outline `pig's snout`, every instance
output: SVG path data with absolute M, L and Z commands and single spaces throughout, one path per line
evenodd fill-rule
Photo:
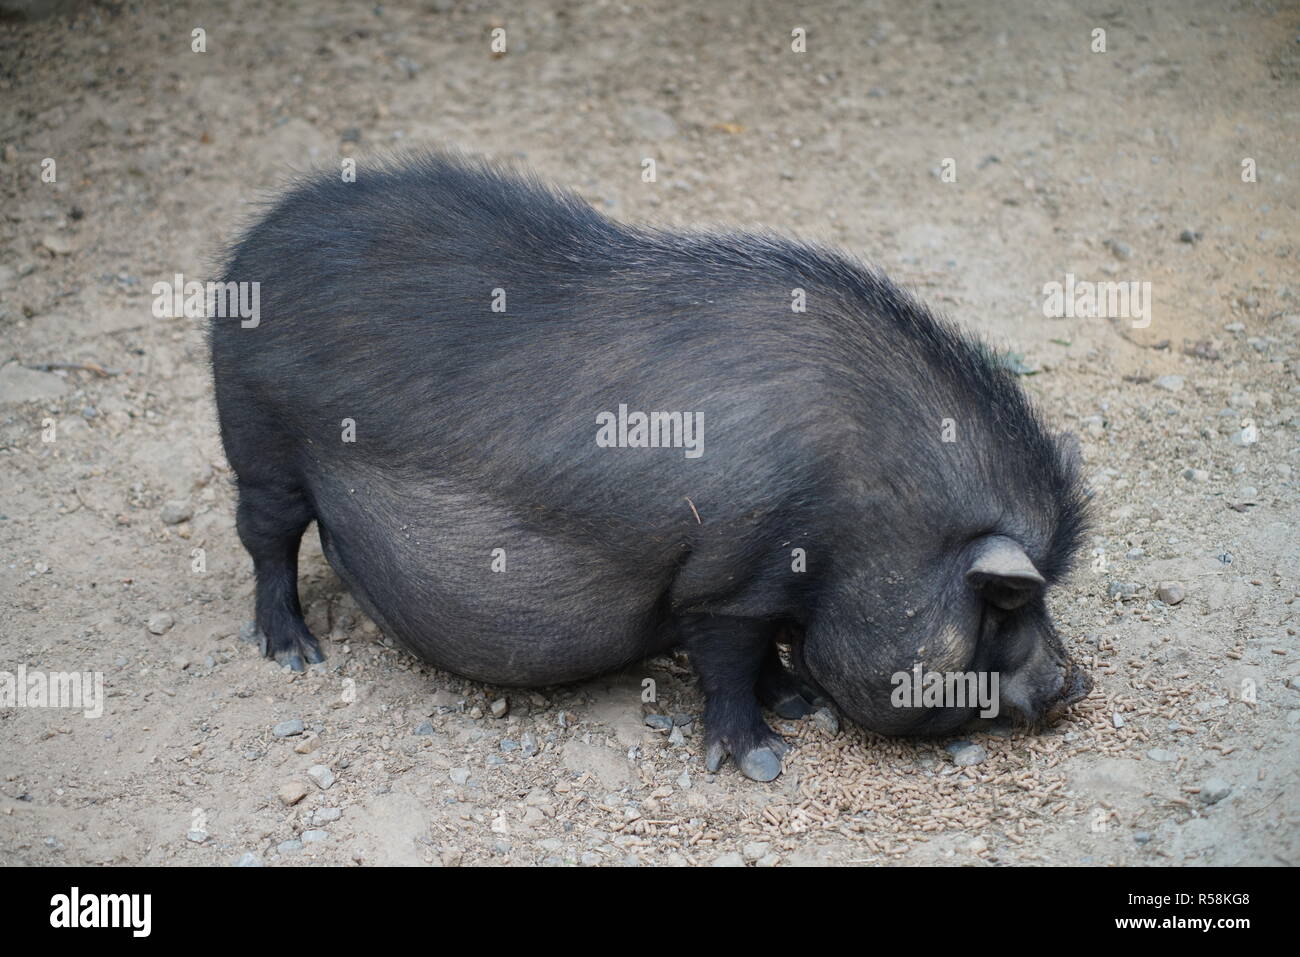
M 1054 700 L 1049 702 L 1043 713 L 1043 717 L 1050 721 L 1058 720 L 1068 708 L 1088 695 L 1093 686 L 1092 678 L 1086 671 L 1071 660 L 1066 663 L 1060 687 Z

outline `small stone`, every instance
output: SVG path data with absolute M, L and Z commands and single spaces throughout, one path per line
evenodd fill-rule
M 302 843 L 313 843 L 322 841 L 327 839 L 329 835 L 327 831 L 320 829 L 310 829 L 303 832 L 301 836 Z
M 151 634 L 158 635 L 166 634 L 175 624 L 175 619 L 170 613 L 164 612 L 158 612 L 149 616 L 146 622 L 146 628 Z
M 665 715 L 657 714 L 649 714 L 644 716 L 644 722 L 646 726 L 656 731 L 666 732 L 671 730 L 673 726 L 673 722 L 671 718 Z
M 1216 804 L 1228 796 L 1232 790 L 1231 784 L 1221 778 L 1213 777 L 1206 780 L 1201 786 L 1198 797 L 1201 802 L 1207 804 Z
M 238 638 L 241 642 L 252 643 L 259 643 L 259 634 L 255 622 L 250 621 L 242 624 L 239 630 Z
M 985 838 L 981 837 L 976 837 L 967 844 L 967 850 L 972 854 L 981 854 L 988 850 L 988 844 Z
M 1118 260 L 1126 261 L 1131 258 L 1132 252 L 1129 245 L 1119 240 L 1109 239 L 1104 243 Z
M 278 845 L 277 850 L 281 855 L 297 853 L 301 851 L 303 846 L 302 841 L 295 839 L 291 839 L 282 842 Z
M 1114 581 L 1109 584 L 1107 590 L 1108 597 L 1112 599 L 1129 600 L 1135 597 L 1140 589 L 1140 585 L 1136 582 Z
M 304 798 L 308 792 L 307 788 L 299 781 L 292 781 L 286 783 L 280 787 L 277 793 L 279 800 L 286 806 L 291 806 L 296 804 Z
M 1208 481 L 1210 476 L 1207 470 L 1192 468 L 1184 469 L 1183 478 L 1190 481 L 1201 483 Z
M 304 722 L 300 717 L 283 721 L 275 725 L 272 730 L 273 737 L 282 738 L 294 736 L 302 734 L 305 727 Z
M 163 523 L 169 525 L 175 525 L 188 520 L 193 516 L 193 507 L 188 500 L 172 500 L 165 503 L 161 509 L 160 516 Z
M 536 827 L 545 823 L 546 819 L 546 815 L 538 807 L 528 807 L 525 812 L 522 820 L 524 825 L 528 827 Z
M 188 831 L 186 836 L 189 841 L 200 844 L 204 843 L 208 839 L 209 835 L 206 831 L 196 828 Z
M 1135 842 L 1139 844 L 1146 844 L 1150 842 L 1152 838 L 1151 832 L 1146 831 L 1135 831 L 1133 837 Z
M 1146 752 L 1147 759 L 1162 763 L 1167 763 L 1176 760 L 1176 755 L 1169 751 L 1162 749 L 1151 749 Z
M 460 785 L 465 785 L 469 779 L 470 775 L 469 769 L 465 768 L 454 768 L 449 771 L 449 778 L 453 784 Z
M 330 808 L 321 808 L 315 811 L 313 818 L 313 822 L 317 824 L 331 823 L 340 819 L 342 814 L 342 809 L 335 807 Z
M 296 753 L 304 755 L 312 753 L 319 748 L 321 741 L 320 736 L 314 733 L 305 736 L 295 744 L 294 749 Z
M 670 115 L 660 110 L 650 107 L 635 106 L 623 111 L 623 121 L 633 134 L 654 141 L 670 138 L 677 134 L 677 125 Z
M 329 768 L 323 765 L 313 765 L 306 773 L 321 790 L 328 790 L 335 782 L 335 776 Z
M 521 736 L 520 743 L 520 751 L 524 757 L 532 757 L 538 753 L 539 749 L 538 743 L 535 735 L 530 732 L 526 732 Z
M 416 726 L 413 733 L 418 736 L 432 736 L 434 733 L 434 729 L 431 722 L 426 719 Z
M 683 771 L 676 781 L 678 788 L 684 790 L 689 790 L 692 785 L 691 779 L 689 774 L 687 771 Z
M 1123 728 L 1125 724 L 1123 717 L 1117 710 L 1112 713 L 1112 725 L 1117 729 Z
M 982 763 L 987 757 L 987 752 L 982 746 L 966 741 L 958 741 L 946 745 L 945 749 L 951 756 L 954 764 L 961 766 L 973 766 Z
M 55 234 L 45 235 L 41 240 L 40 245 L 50 252 L 56 255 L 68 255 L 72 253 L 75 248 L 73 242 L 69 238 Z
M 1194 244 L 1202 237 L 1202 233 L 1189 229 L 1183 229 L 1179 235 L 1179 241 L 1188 244 Z
M 671 745 L 679 747 L 685 745 L 685 737 L 680 727 L 674 727 L 669 735 L 668 740 Z
M 733 851 L 724 853 L 715 858 L 711 864 L 714 867 L 745 867 L 745 860 L 741 854 Z
M 238 867 L 263 867 L 261 859 L 251 852 L 246 852 L 235 860 L 231 866 Z
M 756 867 L 764 868 L 768 868 L 777 866 L 781 859 L 779 855 L 775 853 L 769 853 L 756 862 Z
M 500 698 L 493 701 L 490 706 L 491 713 L 494 718 L 504 718 L 507 714 L 509 710 L 509 703 L 507 698 Z
M 1163 582 L 1158 586 L 1157 593 L 1157 598 L 1167 605 L 1176 605 L 1180 603 L 1184 600 L 1185 594 L 1183 587 L 1177 582 Z
M 767 842 L 751 842 L 744 845 L 742 849 L 742 855 L 745 861 L 751 862 L 755 862 L 766 856 L 769 853 L 771 845 Z
M 1152 384 L 1157 388 L 1172 392 L 1177 392 L 1182 390 L 1184 384 L 1184 380 L 1182 376 L 1174 375 L 1165 375 L 1155 379 Z

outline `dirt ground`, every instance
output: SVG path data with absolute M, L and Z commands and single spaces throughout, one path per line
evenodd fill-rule
M 1298 864 L 1300 501 L 1300 216 L 1300 8 L 1288 3 L 838 2 L 789 8 L 780 2 L 638 3 L 373 3 L 223 3 L 98 3 L 59 18 L 0 25 L 0 669 L 103 672 L 103 716 L 46 707 L 0 708 L 0 864 L 268 864 Z M 999 726 L 967 734 L 978 760 L 958 764 L 948 741 L 897 742 L 805 722 L 780 722 L 795 743 L 782 776 L 768 785 L 702 769 L 698 693 L 684 657 L 653 659 L 622 675 L 544 691 L 490 688 L 424 667 L 385 640 L 339 585 L 311 532 L 303 548 L 303 604 L 330 657 L 303 675 L 278 669 L 239 635 L 252 610 L 251 564 L 236 538 L 231 477 L 220 450 L 200 321 L 153 317 L 154 282 L 210 278 L 214 256 L 286 172 L 409 147 L 445 144 L 527 164 L 618 218 L 674 224 L 761 224 L 848 247 L 1017 357 L 1050 422 L 1080 435 L 1099 521 L 1079 568 L 1051 601 L 1064 637 L 1098 686 L 1060 725 L 1033 736 Z M 1044 284 L 1078 280 L 1150 282 L 1152 320 L 1044 317 Z M 646 725 L 645 715 L 679 716 L 675 734 Z M 495 26 L 506 29 L 506 54 L 489 49 Z M 658 701 L 641 702 L 644 677 L 656 679 Z M 657 160 L 657 182 L 642 182 L 644 157 Z M 793 28 L 806 28 L 806 52 L 791 50 Z M 190 50 L 195 27 L 206 30 L 206 53 Z

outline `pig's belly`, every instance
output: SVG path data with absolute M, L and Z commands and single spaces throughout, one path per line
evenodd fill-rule
M 497 684 L 538 686 L 583 679 L 619 668 L 672 645 L 666 610 L 671 567 L 649 576 L 622 568 L 584 541 L 578 529 L 554 537 L 523 526 L 508 510 L 470 495 L 437 496 L 424 489 L 415 495 L 385 496 L 359 482 L 344 497 L 317 495 L 318 524 L 326 557 L 364 609 L 388 635 L 434 666 L 478 680 Z

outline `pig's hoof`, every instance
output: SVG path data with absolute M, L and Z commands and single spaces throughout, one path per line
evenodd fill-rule
M 840 724 L 838 716 L 829 706 L 822 705 L 818 707 L 813 716 L 814 721 L 817 726 L 829 734 L 833 736 L 838 734 L 840 730 Z
M 786 668 L 778 665 L 769 669 L 762 675 L 757 689 L 763 705 L 781 717 L 792 720 L 802 718 L 816 711 L 828 703 Z
M 769 706 L 771 710 L 781 717 L 787 719 L 798 719 L 806 716 L 814 710 L 814 705 L 800 694 L 794 693 L 786 697 L 772 702 Z
M 272 639 L 259 629 L 258 633 L 261 652 L 264 657 L 270 658 L 296 672 L 305 671 L 305 662 L 311 664 L 324 662 L 324 656 L 315 638 L 310 635 L 276 639 Z
M 716 741 L 709 745 L 706 753 L 705 766 L 709 772 L 717 772 L 730 752 L 735 758 L 737 766 L 746 777 L 759 782 L 768 782 L 773 780 L 781 773 L 781 758 L 789 748 L 782 739 L 773 735 L 763 744 L 752 747 L 737 756 L 720 741 Z

